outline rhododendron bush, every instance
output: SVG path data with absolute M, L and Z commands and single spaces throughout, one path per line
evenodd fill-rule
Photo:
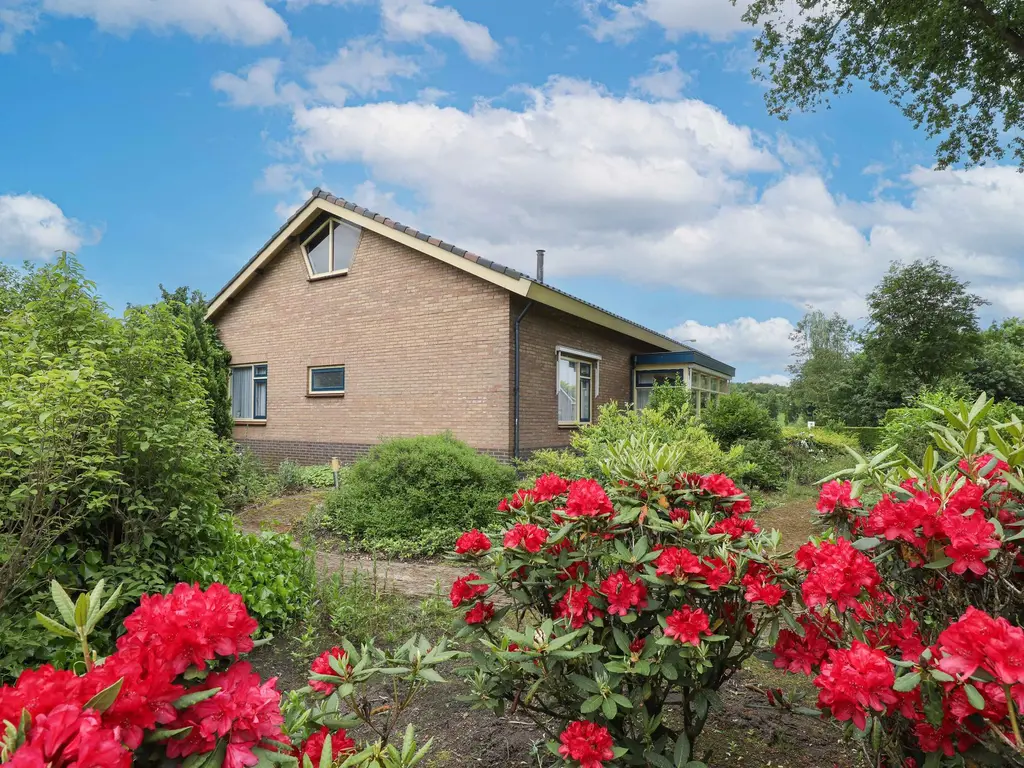
M 318 767 L 408 768 L 421 762 L 430 746 L 417 747 L 410 725 L 400 749 L 387 742 L 403 710 L 426 683 L 441 680 L 433 667 L 455 655 L 442 644 L 433 647 L 422 638 L 411 640 L 391 657 L 369 645 L 358 650 L 348 645 L 325 652 L 311 666 L 309 687 L 281 696 L 274 678 L 263 680 L 241 656 L 254 648 L 253 634 L 257 628 L 240 597 L 218 583 L 205 589 L 180 583 L 167 595 L 144 595 L 139 606 L 124 622 L 126 632 L 118 639 L 116 653 L 101 659 L 89 648 L 89 633 L 116 601 L 116 593 L 103 602 L 103 582 L 74 601 L 54 582 L 52 591 L 62 621 L 40 615 L 36 616 L 49 631 L 81 640 L 82 674 L 47 666 L 23 671 L 14 685 L 0 688 L 0 764 L 14 768 L 126 768 L 134 764 L 182 765 L 188 768 L 236 768 L 279 765 Z M 382 676 L 389 678 L 397 700 L 377 711 L 366 707 L 365 686 Z M 361 722 L 380 738 L 361 750 L 344 729 Z
M 819 708 L 858 734 L 874 765 L 920 767 L 1024 764 L 1021 714 L 1024 709 L 1024 558 L 1019 547 L 1024 537 L 1024 428 L 1019 421 L 983 428 L 990 403 L 983 396 L 974 405 L 938 412 L 944 423 L 934 425 L 933 442 L 920 465 L 890 449 L 870 459 L 857 456 L 857 466 L 823 485 L 817 509 L 829 525 L 827 535 L 796 551 L 796 566 L 805 574 L 799 596 L 805 609 L 798 618 L 799 627 L 782 630 L 774 647 L 776 667 L 813 676 Z
M 451 604 L 463 611 L 461 635 L 474 664 L 467 671 L 477 706 L 531 717 L 552 736 L 549 749 L 570 767 L 597 768 L 603 765 L 701 766 L 693 746 L 718 698 L 717 689 L 756 651 L 760 638 L 774 638 L 782 627 L 797 624 L 783 604 L 791 599 L 791 572 L 773 558 L 779 535 L 761 532 L 749 514 L 750 501 L 727 476 L 648 472 L 649 455 L 631 472 L 627 461 L 619 461 L 620 479 L 608 489 L 591 479 L 568 481 L 552 473 L 539 477 L 533 487 L 521 489 L 499 505 L 508 518 L 503 534 L 492 539 L 478 530 L 467 531 L 457 542 L 456 555 L 468 571 L 450 587 Z

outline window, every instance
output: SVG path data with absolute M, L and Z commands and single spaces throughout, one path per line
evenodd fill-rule
M 315 276 L 347 272 L 362 233 L 361 228 L 333 218 L 314 225 L 303 235 L 302 246 L 311 274 Z
M 660 386 L 678 386 L 685 387 L 685 372 L 682 368 L 673 370 L 641 371 L 636 372 L 635 393 L 635 401 L 634 405 L 637 410 L 641 410 L 649 404 L 653 388 L 656 384 Z
M 313 395 L 344 394 L 345 388 L 345 366 L 327 366 L 323 367 L 309 367 L 309 381 L 308 394 Z
M 697 414 L 703 409 L 714 406 L 717 402 L 720 395 L 728 392 L 728 380 L 717 376 L 692 371 L 691 375 L 692 387 L 692 394 L 691 401 Z
M 597 358 L 585 359 L 559 351 L 557 363 L 557 379 L 558 423 L 562 425 L 584 424 L 592 422 L 593 401 L 596 390 Z
M 268 367 L 265 363 L 256 365 L 235 366 L 231 368 L 231 404 L 232 416 L 236 421 L 259 420 L 267 420 L 267 397 Z

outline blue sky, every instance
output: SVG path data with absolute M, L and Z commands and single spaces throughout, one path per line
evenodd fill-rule
M 316 185 L 504 263 L 532 272 L 534 249 L 548 249 L 547 278 L 562 288 L 737 364 L 741 379 L 781 380 L 791 351 L 788 335 L 808 304 L 862 319 L 865 296 L 891 260 L 935 256 L 968 278 L 991 302 L 984 319 L 1024 312 L 1019 246 L 1024 239 L 1024 180 L 1010 167 L 932 171 L 932 147 L 885 99 L 862 88 L 822 112 L 780 121 L 765 112 L 763 85 L 751 80 L 751 35 L 728 0 L 522 0 L 516 4 L 486 0 L 0 0 L 0 260 L 47 259 L 59 248 L 75 250 L 112 308 L 154 300 L 159 286 L 190 285 L 211 295 L 255 252 Z

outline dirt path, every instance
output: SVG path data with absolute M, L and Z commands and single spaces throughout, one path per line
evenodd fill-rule
M 409 561 L 387 560 L 354 553 L 343 553 L 327 550 L 317 550 L 316 555 L 318 570 L 327 576 L 342 572 L 349 575 L 359 572 L 377 580 L 386 590 L 393 590 L 413 597 L 424 598 L 447 593 L 454 580 L 465 575 L 465 570 L 429 561 Z M 239 516 L 242 528 L 248 532 L 258 532 L 265 528 L 284 533 L 295 533 L 313 506 L 323 500 L 324 492 L 314 492 L 276 498 L 266 504 L 245 510 Z

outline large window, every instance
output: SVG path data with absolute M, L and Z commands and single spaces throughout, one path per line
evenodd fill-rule
M 264 421 L 267 417 L 267 400 L 268 366 L 264 364 L 237 366 L 231 367 L 231 407 L 233 418 L 238 421 Z
M 685 373 L 681 368 L 676 370 L 646 371 L 637 371 L 636 376 L 635 409 L 640 410 L 648 405 L 655 385 L 662 386 L 686 386 Z
M 635 372 L 635 406 L 639 411 L 648 405 L 655 385 L 664 386 L 688 386 L 690 391 L 690 401 L 695 413 L 699 414 L 700 410 L 711 406 L 717 402 L 718 397 L 728 392 L 728 379 L 691 368 L 688 382 L 683 369 L 665 370 L 640 370 Z
M 592 422 L 593 404 L 596 388 L 598 358 L 560 352 L 558 353 L 557 376 L 558 424 L 563 425 L 583 424 Z
M 345 393 L 345 370 L 344 366 L 309 367 L 308 395 L 339 395 Z
M 332 218 L 315 225 L 304 234 L 302 242 L 303 251 L 306 257 L 310 271 L 313 276 L 345 273 L 348 269 L 362 233 L 360 228 L 343 221 Z

